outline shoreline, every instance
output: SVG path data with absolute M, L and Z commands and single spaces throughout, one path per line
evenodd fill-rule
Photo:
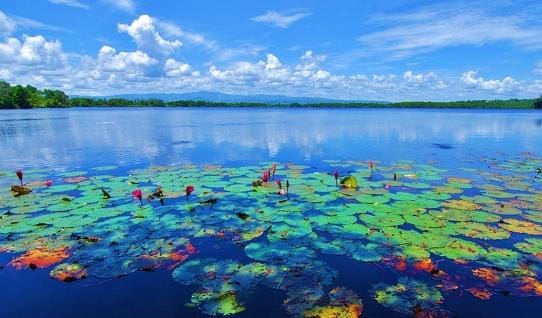
M 187 108 L 198 109 L 206 108 L 213 109 L 296 109 L 356 109 L 379 110 L 452 110 L 542 110 L 542 109 L 533 107 L 511 107 L 488 106 L 483 107 L 465 106 L 425 106 L 421 105 L 405 106 L 392 105 L 388 106 L 376 106 L 330 105 L 314 105 L 310 104 L 296 105 L 267 105 L 263 106 L 243 105 L 235 105 L 187 105 L 165 106 L 133 105 L 119 105 L 111 106 L 107 105 L 101 106 L 52 106 L 46 107 L 8 108 L 0 108 L 0 111 L 5 110 L 26 110 L 49 109 L 111 109 L 115 108 L 134 109 L 142 108 L 169 109 L 189 109 Z
M 77 107 L 99 108 L 116 107 L 162 107 L 171 108 L 175 107 L 192 108 L 204 107 L 209 108 L 218 107 L 225 108 L 229 107 L 242 108 L 285 108 L 356 109 L 480 109 L 542 109 L 542 95 L 538 98 L 532 98 L 500 100 L 429 101 L 402 101 L 398 102 L 382 101 L 323 101 L 313 102 L 303 101 L 295 102 L 291 101 L 277 102 L 270 101 L 256 102 L 245 101 L 247 102 L 233 101 L 229 102 L 219 101 L 208 101 L 200 99 L 193 99 L 165 100 L 157 98 L 140 98 L 71 97 L 61 90 L 50 90 L 46 89 L 42 91 L 28 85 L 24 87 L 20 85 L 12 86 L 4 81 L 0 81 L 0 109 L 64 108 Z

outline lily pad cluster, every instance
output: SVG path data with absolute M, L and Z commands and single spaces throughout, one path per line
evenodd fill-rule
M 171 270 L 175 282 L 198 287 L 186 304 L 210 315 L 232 315 L 246 310 L 246 300 L 256 288 L 271 288 L 285 291 L 284 311 L 293 316 L 320 317 L 357 317 L 363 313 L 362 301 L 348 288 L 334 286 L 334 280 L 341 275 L 321 259 L 323 254 L 342 256 L 356 261 L 385 267 L 404 276 L 395 284 L 379 284 L 373 287 L 373 297 L 384 306 L 404 314 L 415 315 L 445 304 L 446 296 L 463 288 L 476 298 L 485 299 L 504 290 L 515 296 L 539 296 L 542 272 L 542 182 L 535 170 L 542 165 L 542 159 L 532 154 L 523 154 L 515 158 L 482 158 L 468 167 L 451 171 L 432 165 L 410 161 L 389 162 L 326 160 L 318 167 L 288 163 L 233 167 L 185 165 L 179 166 L 156 166 L 128 171 L 112 166 L 92 168 L 88 171 L 48 172 L 37 169 L 25 171 L 25 184 L 32 192 L 15 196 L 10 189 L 17 181 L 9 171 L 0 171 L 0 252 L 14 255 L 7 267 L 15 270 L 48 268 L 51 277 L 66 283 L 86 279 L 112 279 L 137 271 Z M 244 259 L 235 259 L 228 255 L 223 259 L 201 252 L 218 243 L 240 245 Z M 456 271 L 472 273 L 472 283 L 459 282 L 440 268 L 442 263 Z M 131 196 L 136 188 L 142 191 L 141 202 Z M 476 275 L 483 267 L 498 271 Z M 486 279 L 490 273 L 498 278 L 498 282 Z M 154 198 L 158 188 L 160 192 L 159 200 Z M 338 173 L 344 182 L 336 182 Z
M 395 285 L 382 284 L 378 284 L 373 287 L 373 296 L 376 301 L 381 304 L 403 314 L 418 317 L 432 317 L 431 312 L 435 310 L 439 304 L 443 303 L 443 297 L 441 293 L 437 288 L 429 286 L 420 281 L 406 277 L 400 277 Z

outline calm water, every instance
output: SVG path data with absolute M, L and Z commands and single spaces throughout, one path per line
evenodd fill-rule
M 530 111 L 397 110 L 269 109 L 134 109 L 115 108 L 111 109 L 92 109 L 0 111 L 0 171 L 13 171 L 17 169 L 47 168 L 53 171 L 74 170 L 105 165 L 117 165 L 126 171 L 133 168 L 145 168 L 152 165 L 217 164 L 231 167 L 271 162 L 291 162 L 319 168 L 324 160 L 377 160 L 383 162 L 406 160 L 428 163 L 453 171 L 479 157 L 514 156 L 527 151 L 542 156 L 542 112 Z M 60 283 L 51 279 L 47 270 L 17 271 L 4 267 L 13 256 L 0 253 L 0 317 L 152 317 L 177 317 L 200 316 L 199 311 L 184 307 L 195 287 L 176 284 L 168 271 L 138 272 L 122 278 L 93 285 Z M 458 317 L 531 317 L 533 311 L 542 308 L 541 297 L 506 297 L 496 294 L 489 303 L 467 296 L 447 300 L 443 306 Z M 324 256 L 326 262 L 339 271 L 338 283 L 350 285 L 363 300 L 365 307 L 364 317 L 401 316 L 372 300 L 368 290 L 371 285 L 382 282 L 380 267 L 337 256 Z M 247 310 L 240 317 L 277 317 L 285 314 L 281 305 L 286 293 L 277 290 L 263 289 L 255 292 L 246 303 Z M 247 260 L 239 247 L 226 244 L 219 249 L 215 246 L 201 247 L 202 255 L 218 254 Z
M 96 109 L 6 111 L 0 112 L 0 168 L 35 167 L 68 168 L 105 164 L 137 166 L 156 164 L 202 163 L 231 164 L 257 163 L 271 159 L 286 162 L 311 162 L 323 159 L 359 159 L 376 158 L 389 161 L 406 159 L 421 160 L 443 160 L 450 163 L 467 158 L 471 154 L 517 153 L 525 151 L 542 152 L 542 113 L 533 111 L 391 110 L 316 110 L 297 109 L 293 110 L 231 109 L 131 109 L 115 108 L 106 110 Z M 454 148 L 442 151 L 436 144 L 448 145 Z

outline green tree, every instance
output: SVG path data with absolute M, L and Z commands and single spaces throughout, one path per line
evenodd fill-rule
M 70 104 L 68 96 L 62 91 L 58 90 L 53 90 L 45 89 L 43 92 L 46 107 L 69 107 Z
M 45 105 L 45 101 L 43 97 L 42 92 L 33 86 L 27 85 L 25 88 L 26 93 L 28 101 L 31 107 L 44 107 Z
M 542 94 L 539 98 L 534 101 L 534 108 L 538 109 L 542 109 Z
M 25 88 L 20 85 L 16 85 L 18 86 L 13 87 L 13 102 L 15 107 L 18 108 L 31 108 L 31 107 L 28 94 Z
M 0 108 L 13 108 L 14 106 L 13 98 L 12 93 L 12 89 L 9 83 L 8 83 L 4 81 L 0 81 Z

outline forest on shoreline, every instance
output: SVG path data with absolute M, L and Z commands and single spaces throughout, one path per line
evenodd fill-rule
M 282 107 L 286 108 L 291 107 L 352 108 L 462 108 L 485 109 L 542 109 L 542 97 L 531 99 L 487 100 L 476 100 L 441 102 L 421 101 L 395 102 L 332 102 L 310 103 L 281 103 L 237 102 L 223 102 L 196 100 L 165 101 L 160 99 L 135 99 L 113 98 L 70 97 L 62 91 L 48 89 L 40 90 L 29 85 L 24 86 L 18 85 L 12 86 L 4 81 L 0 81 L 0 109 L 56 108 L 81 107 Z

